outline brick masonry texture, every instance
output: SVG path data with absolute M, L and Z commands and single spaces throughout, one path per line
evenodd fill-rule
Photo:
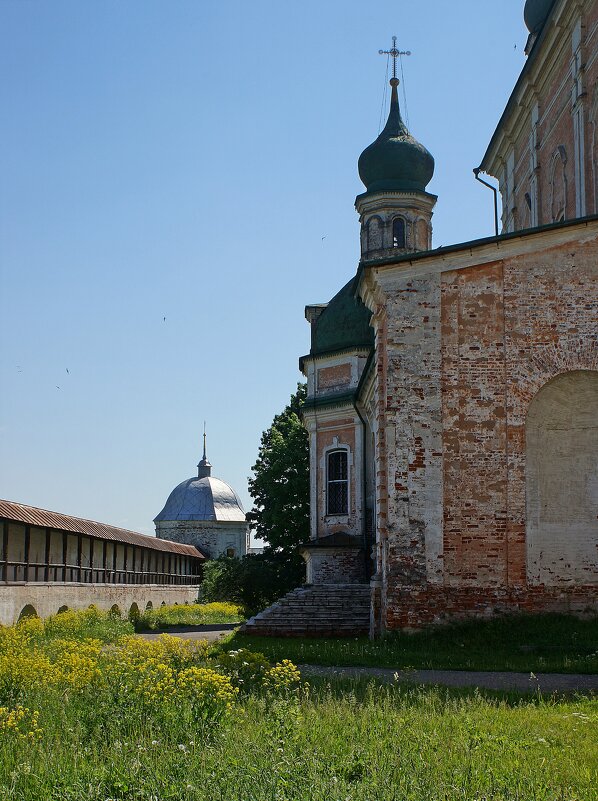
M 596 131 L 598 121 L 598 3 L 583 0 L 578 3 L 570 3 L 554 26 L 561 32 L 549 46 L 550 56 L 534 64 L 526 88 L 522 90 L 516 108 L 504 123 L 506 137 L 492 161 L 492 173 L 499 179 L 503 202 L 503 222 L 508 230 L 526 229 L 534 224 L 531 212 L 534 194 L 537 198 L 537 225 L 548 224 L 561 218 L 570 219 L 580 215 L 576 208 L 576 188 L 583 197 L 583 214 L 598 214 L 598 137 Z M 577 187 L 575 131 L 574 118 L 578 114 L 580 119 L 580 126 L 583 130 L 580 158 L 580 169 L 583 174 L 583 186 Z M 573 56 L 574 27 L 580 21 L 580 45 L 577 65 Z M 514 159 L 512 192 L 509 196 L 506 165 L 511 151 Z M 533 109 L 537 105 L 537 124 L 533 125 Z
M 380 352 L 388 359 L 381 422 L 386 429 L 387 544 L 383 601 L 383 627 L 416 626 L 448 616 L 487 615 L 494 611 L 555 609 L 581 611 L 598 607 L 598 490 L 586 483 L 598 474 L 598 456 L 595 445 L 598 434 L 598 389 L 598 304 L 598 249 L 595 239 L 555 245 L 486 263 L 402 280 L 399 273 L 386 294 L 386 342 L 380 342 Z M 569 472 L 578 464 L 577 497 L 568 494 L 566 481 L 554 482 L 563 456 L 557 446 L 538 452 L 534 469 L 545 477 L 541 508 L 563 508 L 562 516 L 528 521 L 525 500 L 530 492 L 530 468 L 526 463 L 528 414 L 532 400 L 560 377 L 566 377 L 549 428 L 559 428 L 567 442 L 574 441 L 577 452 L 564 464 Z M 583 416 L 578 426 L 563 410 L 568 403 Z M 530 547 L 532 536 L 541 547 Z
M 304 554 L 307 570 L 307 584 L 332 584 L 365 583 L 365 563 L 363 551 L 355 549 L 338 549 L 314 548 Z
M 340 364 L 334 366 L 318 369 L 317 374 L 318 390 L 348 386 L 351 382 L 351 364 Z
M 343 532 L 364 540 L 367 560 L 372 544 L 376 564 L 365 563 L 371 590 L 371 634 L 461 617 L 520 611 L 598 611 L 598 0 L 555 0 L 538 39 L 530 36 L 527 61 L 479 169 L 496 177 L 503 197 L 503 236 L 412 255 L 370 248 L 362 228 L 362 257 L 355 290 L 370 311 L 376 346 L 371 362 L 347 351 L 317 357 L 317 365 L 306 362 L 310 398 L 325 400 L 304 416 L 310 433 L 312 538 Z M 358 196 L 355 204 L 363 227 L 374 214 L 389 222 L 399 208 L 422 219 L 430 243 L 433 196 L 391 190 Z M 351 452 L 349 514 L 340 520 L 326 515 L 325 453 L 335 443 Z M 334 568 L 311 566 L 316 580 L 343 573 L 340 561 Z M 348 389 L 357 389 L 357 397 L 348 400 Z

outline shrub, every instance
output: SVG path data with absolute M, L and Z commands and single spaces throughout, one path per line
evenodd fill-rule
M 224 623 L 235 623 L 243 618 L 243 611 L 238 604 L 226 602 L 217 602 L 204 604 L 162 606 L 156 609 L 149 609 L 139 616 L 136 625 L 137 630 L 149 629 L 153 630 L 170 626 L 211 624 Z

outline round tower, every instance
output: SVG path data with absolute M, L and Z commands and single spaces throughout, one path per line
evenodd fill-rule
M 366 192 L 357 196 L 355 206 L 360 216 L 361 232 L 361 255 L 363 259 L 381 258 L 406 253 L 431 249 L 432 231 L 431 220 L 437 197 L 427 192 L 426 187 L 434 174 L 434 159 L 427 149 L 410 134 L 401 116 L 398 97 L 399 80 L 394 76 L 391 81 L 391 98 L 389 115 L 385 127 L 376 140 L 363 151 L 358 162 L 359 175 L 366 188 Z

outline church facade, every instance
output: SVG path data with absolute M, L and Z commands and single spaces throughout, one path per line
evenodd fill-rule
M 483 616 L 512 611 L 598 611 L 598 186 L 596 176 L 598 93 L 598 3 L 594 0 L 526 0 L 525 19 L 529 29 L 527 61 L 479 168 L 499 181 L 503 211 L 501 235 L 432 250 L 432 215 L 436 198 L 425 189 L 435 171 L 432 155 L 410 135 L 401 118 L 395 78 L 387 126 L 359 158 L 359 173 L 367 190 L 355 200 L 361 228 L 361 260 L 356 274 L 329 303 L 308 306 L 305 314 L 311 326 L 311 350 L 299 362 L 309 384 L 304 419 L 310 437 L 311 541 L 303 550 L 310 585 L 369 585 L 371 603 L 370 634 L 466 616 Z

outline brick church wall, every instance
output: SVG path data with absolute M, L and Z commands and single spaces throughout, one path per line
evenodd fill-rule
M 419 278 L 396 280 L 386 300 L 388 326 L 385 418 L 388 459 L 388 544 L 385 583 L 386 628 L 413 626 L 448 616 L 487 615 L 494 611 L 559 609 L 581 611 L 590 607 L 598 610 L 598 561 L 577 576 L 556 571 L 549 584 L 536 578 L 544 573 L 531 564 L 526 536 L 526 420 L 532 399 L 552 378 L 567 373 L 598 370 L 598 258 L 594 239 L 569 242 L 538 250 L 539 236 L 534 249 L 506 254 L 502 259 L 456 269 L 429 272 Z M 598 542 L 598 522 L 587 523 L 585 549 L 589 554 Z

